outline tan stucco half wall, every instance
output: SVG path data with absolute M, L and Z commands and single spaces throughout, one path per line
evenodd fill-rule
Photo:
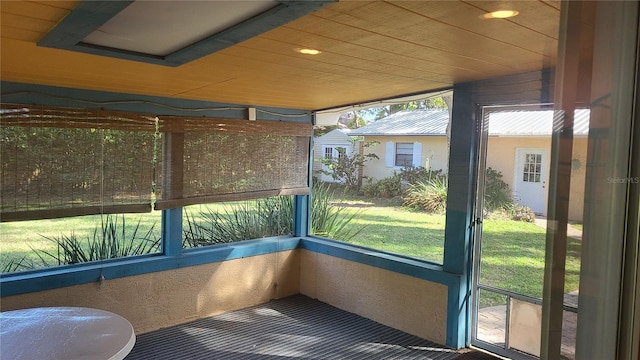
M 446 343 L 447 302 L 448 286 L 375 267 L 307 250 L 301 250 L 300 293 L 349 312 L 357 314 L 383 324 L 440 344 Z
M 105 280 L 102 284 L 92 283 L 6 297 L 1 300 L 1 311 L 33 307 L 52 306 L 73 306 L 97 308 L 117 313 L 130 321 L 138 334 L 195 320 L 200 318 L 264 303 L 272 299 L 285 297 L 299 293 L 299 277 L 300 261 L 299 250 L 292 250 L 189 267 L 109 280 Z
M 54 306 L 73 306 L 97 308 L 117 313 L 130 321 L 138 334 L 192 321 L 201 318 L 265 303 L 272 299 L 282 298 L 300 293 L 344 310 L 440 344 L 446 344 L 447 299 L 448 286 L 383 269 L 303 249 L 286 251 L 115 279 L 106 279 L 102 284 L 92 283 L 3 297 L 0 304 L 3 311 L 33 307 Z

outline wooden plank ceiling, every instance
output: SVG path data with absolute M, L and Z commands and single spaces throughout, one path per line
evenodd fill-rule
M 455 83 L 529 71 L 555 65 L 560 4 L 551 1 L 341 1 L 249 40 L 178 67 L 170 67 L 36 46 L 37 42 L 75 6 L 76 1 L 2 1 L 0 23 L 1 47 L 0 76 L 1 80 L 77 88 L 263 106 L 316 110 L 450 87 Z M 519 16 L 507 19 L 483 19 L 482 14 L 501 9 L 519 10 Z M 318 56 L 303 55 L 295 51 L 300 48 L 313 48 L 322 51 Z

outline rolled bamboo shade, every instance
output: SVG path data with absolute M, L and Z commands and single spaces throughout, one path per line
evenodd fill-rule
M 252 121 L 235 119 L 159 117 L 159 128 L 161 132 L 181 134 L 181 149 L 172 149 L 174 154 L 182 151 L 182 162 L 173 162 L 173 171 L 171 176 L 164 176 L 162 188 L 167 189 L 155 204 L 156 210 L 201 203 L 218 202 L 259 198 L 269 196 L 304 194 L 308 193 L 308 168 L 310 137 L 312 133 L 312 126 L 308 124 L 274 121 Z M 181 184 L 172 183 L 171 179 L 181 179 Z M 169 169 L 169 165 L 164 163 L 165 169 Z M 165 153 L 169 150 L 165 143 Z
M 0 221 L 28 220 L 105 213 L 138 212 L 150 211 L 154 174 L 154 153 L 156 137 L 156 122 L 153 116 L 131 113 L 110 111 L 2 104 L 0 108 L 0 194 L 1 200 Z
M 312 125 L 282 121 L 259 121 L 198 117 L 158 117 L 138 113 L 23 105 L 1 104 L 0 109 L 0 221 L 28 220 L 105 213 L 136 212 L 150 211 L 153 196 L 157 199 L 154 206 L 159 210 L 193 204 L 250 199 L 281 195 L 308 194 L 308 165 Z M 166 139 L 163 147 L 160 142 L 160 137 Z

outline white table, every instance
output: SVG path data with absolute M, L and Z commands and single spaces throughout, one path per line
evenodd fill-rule
M 77 307 L 45 307 L 0 312 L 0 359 L 6 360 L 29 359 L 53 360 L 92 359 L 107 359 L 111 360 L 122 359 L 130 352 L 135 343 L 135 334 L 132 326 L 125 318 L 110 312 L 96 309 Z

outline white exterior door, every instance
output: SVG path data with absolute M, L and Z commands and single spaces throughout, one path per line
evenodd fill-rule
M 516 202 L 530 208 L 537 214 L 546 215 L 546 201 L 547 195 L 546 191 L 547 173 L 547 152 L 543 149 L 517 149 L 516 154 L 517 159 L 515 172 Z
M 341 156 L 345 156 L 340 153 L 339 149 L 344 149 L 343 154 L 347 155 L 351 155 L 351 146 L 347 145 L 339 144 L 341 145 L 322 145 L 322 152 L 324 159 L 337 159 Z M 328 182 L 335 182 L 331 175 L 323 173 L 321 175 L 321 181 Z M 322 167 L 323 171 L 331 172 L 327 165 L 323 164 Z

